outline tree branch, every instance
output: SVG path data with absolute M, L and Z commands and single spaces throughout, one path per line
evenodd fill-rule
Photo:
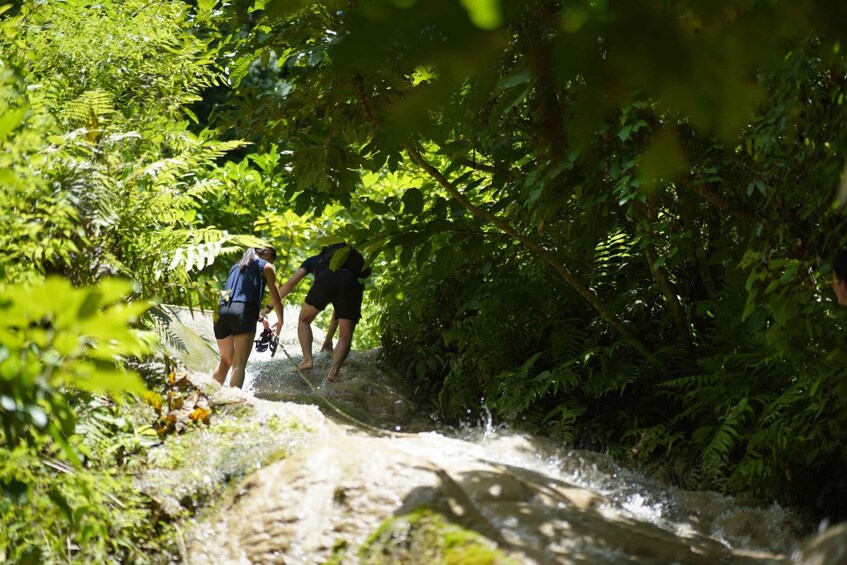
M 655 195 L 649 195 L 645 212 L 642 206 L 636 208 L 637 214 L 641 216 L 644 221 L 644 227 L 648 240 L 644 251 L 652 274 L 661 291 L 670 310 L 673 322 L 677 332 L 679 340 L 689 352 L 693 349 L 689 323 L 675 291 L 664 268 L 656 266 L 658 256 L 655 246 L 652 242 L 653 235 L 652 224 L 657 218 Z
M 474 204 L 434 166 L 427 162 L 415 146 L 409 140 L 401 140 L 400 145 L 405 149 L 411 160 L 419 166 L 436 181 L 457 201 L 474 216 L 485 220 L 517 241 L 548 264 L 606 320 L 626 339 L 645 349 L 640 341 L 621 320 L 617 318 L 599 298 L 576 278 L 549 250 L 518 231 L 504 219 Z M 378 130 L 379 125 L 367 103 L 362 76 L 356 76 L 354 80 L 362 114 L 371 126 Z
M 735 207 L 729 200 L 722 196 L 711 191 L 703 185 L 696 185 L 685 181 L 684 185 L 708 202 L 712 204 L 718 208 L 727 212 L 733 217 L 745 222 L 756 223 L 766 223 L 762 219 L 746 210 Z
M 491 174 L 500 174 L 505 175 L 513 179 L 517 179 L 519 175 L 515 169 L 508 170 L 492 165 L 490 165 L 467 159 L 463 164 L 467 167 L 472 169 Z

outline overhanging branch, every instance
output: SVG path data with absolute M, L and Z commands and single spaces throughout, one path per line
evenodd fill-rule
M 617 318 L 597 296 L 594 292 L 580 282 L 563 263 L 544 247 L 518 231 L 504 219 L 474 204 L 434 166 L 424 159 L 419 150 L 409 140 L 404 140 L 399 143 L 408 154 L 411 160 L 419 166 L 467 210 L 476 217 L 483 219 L 514 239 L 549 265 L 575 290 L 608 322 L 626 339 L 644 349 L 640 341 L 621 320 Z M 359 104 L 363 115 L 370 125 L 376 129 L 379 125 L 367 103 L 362 78 L 358 75 L 354 80 L 359 99 Z

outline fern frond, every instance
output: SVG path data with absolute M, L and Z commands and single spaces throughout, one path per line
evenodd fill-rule
M 745 422 L 746 417 L 751 414 L 752 410 L 748 403 L 746 398 L 742 398 L 726 412 L 714 432 L 709 442 L 704 448 L 701 454 L 701 467 L 706 477 L 720 481 L 725 469 L 729 463 L 731 452 L 736 446 L 740 436 L 740 428 Z
M 187 346 L 183 339 L 173 332 L 171 321 L 168 315 L 163 311 L 158 308 L 151 308 L 145 315 L 143 321 L 147 322 L 167 345 L 172 349 L 179 352 L 187 352 Z
M 160 246 L 161 257 L 163 261 L 167 260 L 167 272 L 179 271 L 186 274 L 195 271 L 199 271 L 212 264 L 218 256 L 236 251 L 245 247 L 260 247 L 265 244 L 264 240 L 251 235 L 233 234 L 213 228 L 204 228 L 187 230 L 173 229 L 167 231 L 167 240 L 171 245 L 163 250 Z
M 658 384 L 659 387 L 670 389 L 683 390 L 698 389 L 712 386 L 720 381 L 721 375 L 717 373 L 706 373 L 670 379 Z
M 600 371 L 594 371 L 590 377 L 585 382 L 582 388 L 585 393 L 595 398 L 600 398 L 607 394 L 615 392 L 620 393 L 624 392 L 627 386 L 637 381 L 641 373 L 641 367 L 635 364 L 617 364 L 612 368 L 605 368 Z
M 101 89 L 84 91 L 80 96 L 64 105 L 60 112 L 60 117 L 68 123 L 101 129 L 103 119 L 116 112 L 113 101 L 112 94 Z
M 683 374 L 691 369 L 691 361 L 689 353 L 683 348 L 676 346 L 666 346 L 660 348 L 648 356 L 645 363 L 664 374 Z
M 583 324 L 578 319 L 564 319 L 555 322 L 556 330 L 551 339 L 552 356 L 555 362 L 566 362 L 573 360 L 581 356 L 585 349 L 587 336 L 584 330 L 580 326 Z
M 771 424 L 785 415 L 786 411 L 790 412 L 796 402 L 807 397 L 807 392 L 802 385 L 796 383 L 784 391 L 778 397 L 767 403 L 760 418 L 761 424 Z
M 565 444 L 571 444 L 574 440 L 576 429 L 574 425 L 579 418 L 588 412 L 586 407 L 572 402 L 558 404 L 553 410 L 546 414 L 542 420 L 542 424 L 546 424 L 548 436 L 555 441 Z
M 619 272 L 639 253 L 634 249 L 640 239 L 622 229 L 609 234 L 606 239 L 595 246 L 594 263 L 596 275 L 600 280 L 613 280 L 614 274 Z

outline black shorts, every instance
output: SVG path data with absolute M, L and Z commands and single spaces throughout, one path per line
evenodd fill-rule
M 333 271 L 325 270 L 315 280 L 305 299 L 306 303 L 315 307 L 320 311 L 324 310 L 329 303 L 333 305 L 336 317 L 340 319 L 348 319 L 356 322 L 360 321 L 364 287 L 353 272 L 344 270 Z
M 216 339 L 223 339 L 233 335 L 248 333 L 255 337 L 261 304 L 237 302 L 229 302 L 219 305 L 218 314 L 218 318 L 214 325 L 214 332 Z

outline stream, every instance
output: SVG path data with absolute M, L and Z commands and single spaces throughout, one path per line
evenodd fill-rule
M 379 366 L 379 351 L 352 351 L 336 384 L 324 382 L 329 355 L 316 354 L 314 370 L 299 373 L 294 367 L 302 359 L 296 336 L 297 309 L 286 310 L 280 346 L 272 358 L 270 351 L 251 353 L 244 391 L 209 384 L 208 376 L 217 359 L 209 315 L 174 307 L 161 307 L 161 319 L 168 328 L 173 348 L 196 378 L 215 390 L 218 397 L 242 399 L 254 408 L 261 423 L 271 416 L 302 419 L 310 433 L 300 436 L 279 436 L 288 456 L 249 473 L 217 510 L 200 518 L 186 535 L 186 560 L 194 563 L 437 563 L 415 539 L 408 517 L 423 507 L 475 534 L 503 555 L 495 561 L 453 560 L 462 563 L 488 562 L 554 564 L 591 563 L 787 563 L 822 564 L 847 562 L 847 533 L 843 527 L 821 524 L 818 535 L 804 536 L 807 524 L 776 504 L 756 504 L 715 493 L 684 491 L 620 466 L 605 454 L 570 448 L 483 421 L 459 428 L 446 428 L 415 409 L 397 376 Z M 369 550 L 378 530 L 392 549 Z M 315 352 L 324 337 L 315 327 Z M 386 529 L 386 519 L 403 523 Z

